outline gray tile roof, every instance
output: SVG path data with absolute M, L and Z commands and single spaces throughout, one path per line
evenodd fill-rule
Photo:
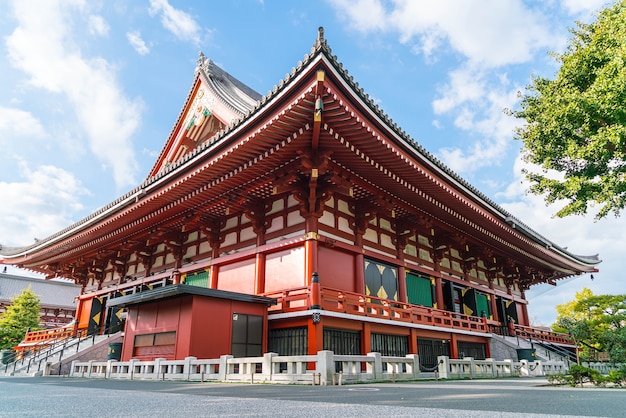
M 80 287 L 72 283 L 56 281 L 52 281 L 36 278 L 12 275 L 13 274 L 0 273 L 0 301 L 4 302 L 8 301 L 17 296 L 30 285 L 32 291 L 40 297 L 40 305 L 46 307 L 75 308 L 76 304 L 73 299 L 80 294 Z

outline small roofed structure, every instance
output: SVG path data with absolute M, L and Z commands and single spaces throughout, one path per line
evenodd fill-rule
M 126 332 L 125 339 L 135 343 L 123 345 L 123 358 L 152 359 L 156 356 L 169 359 L 178 359 L 192 356 L 198 358 L 218 358 L 225 353 L 240 357 L 255 357 L 263 355 L 263 348 L 267 346 L 267 307 L 277 304 L 275 299 L 259 296 L 218 290 L 183 284 L 177 284 L 119 297 L 111 301 L 108 306 L 122 308 L 126 308 Z

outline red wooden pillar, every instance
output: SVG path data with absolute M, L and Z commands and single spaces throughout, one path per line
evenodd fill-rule
M 363 326 L 362 338 L 363 350 L 363 355 L 367 354 L 367 353 L 371 352 L 371 327 L 370 323 L 364 321 Z
M 307 281 L 306 285 L 310 285 L 313 273 L 318 271 L 318 242 L 319 236 L 317 231 L 318 227 L 318 220 L 313 216 L 309 216 L 306 220 L 306 239 L 304 244 L 305 248 L 305 276 Z
M 435 277 L 435 295 L 436 299 L 437 309 L 444 310 L 445 308 L 444 298 L 443 293 L 443 286 L 442 279 L 439 272 L 435 271 L 436 276 Z
M 410 331 L 408 348 L 409 352 L 409 354 L 419 354 L 418 351 L 418 346 L 417 341 L 418 333 L 416 329 L 411 328 Z
M 255 276 L 256 280 L 255 287 L 256 294 L 260 294 L 264 293 L 265 289 L 265 265 L 266 257 L 264 253 L 257 253 L 255 263 Z
M 210 270 L 209 283 L 208 287 L 213 289 L 217 289 L 218 284 L 218 280 L 219 266 L 217 265 L 212 265 Z
M 398 300 L 401 302 L 405 302 L 407 301 L 406 278 L 406 269 L 403 265 L 398 268 Z
M 265 253 L 258 252 L 258 248 L 265 244 L 265 227 L 264 229 L 265 216 L 263 216 L 261 222 L 255 223 L 256 227 L 254 229 L 257 235 L 256 243 L 257 251 L 255 259 L 255 293 L 260 294 L 264 293 L 265 289 L 265 275 L 266 267 L 265 263 L 266 261 L 266 257 Z
M 360 252 L 356 254 L 354 259 L 355 279 L 355 292 L 359 294 L 365 294 L 364 261 L 362 235 L 357 233 L 355 236 L 355 244 L 358 248 Z
M 450 347 L 450 358 L 452 358 L 457 359 L 459 354 L 458 351 L 457 341 L 457 337 L 456 334 L 451 334 Z
M 320 322 L 317 322 L 313 319 L 309 319 L 307 324 L 308 342 L 308 355 L 315 355 L 319 351 L 323 350 L 323 326 L 320 318 Z
M 495 321 L 501 322 L 503 320 L 499 318 L 499 315 L 497 307 L 497 298 L 495 293 L 494 286 L 495 279 L 491 278 L 489 278 L 489 287 L 492 292 L 489 296 L 490 298 L 490 303 L 492 318 Z

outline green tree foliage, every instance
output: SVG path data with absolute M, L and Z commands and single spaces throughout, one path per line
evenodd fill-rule
M 561 65 L 556 79 L 537 77 L 533 79 L 522 97 L 521 110 L 511 112 L 515 117 L 526 120 L 525 126 L 516 131 L 516 139 L 522 140 L 524 145 L 523 155 L 525 160 L 542 167 L 540 172 L 525 171 L 526 178 L 531 182 L 530 191 L 538 195 L 545 195 L 545 201 L 549 204 L 562 201 L 567 204 L 555 214 L 561 218 L 572 214 L 585 214 L 593 205 L 598 207 L 597 220 L 613 212 L 617 217 L 626 204 L 626 1 L 619 1 L 611 7 L 605 9 L 599 13 L 595 22 L 588 24 L 577 22 L 577 28 L 572 30 L 572 37 L 565 54 L 552 54 Z M 561 175 L 550 175 L 549 170 L 554 170 Z
M 39 325 L 40 317 L 40 304 L 39 297 L 29 288 L 23 290 L 22 293 L 11 300 L 12 304 L 7 309 L 0 317 L 0 349 L 11 349 L 22 341 L 29 327 L 32 331 L 42 329 Z
M 577 341 L 583 343 L 587 356 L 589 353 L 588 349 L 592 347 L 609 354 L 613 363 L 626 363 L 626 294 L 618 295 L 594 295 L 590 290 L 585 288 L 581 292 L 577 293 L 574 301 L 557 306 L 557 322 L 552 326 L 554 330 L 571 334 Z

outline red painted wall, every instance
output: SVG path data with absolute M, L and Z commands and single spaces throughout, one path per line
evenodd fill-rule
M 355 291 L 355 286 L 354 255 L 336 249 L 319 246 L 318 251 L 318 273 L 321 285 L 327 287 L 353 292 Z
M 255 258 L 245 260 L 227 265 L 223 265 L 219 267 L 218 280 L 217 288 L 220 290 L 224 290 L 249 294 L 255 294 Z

